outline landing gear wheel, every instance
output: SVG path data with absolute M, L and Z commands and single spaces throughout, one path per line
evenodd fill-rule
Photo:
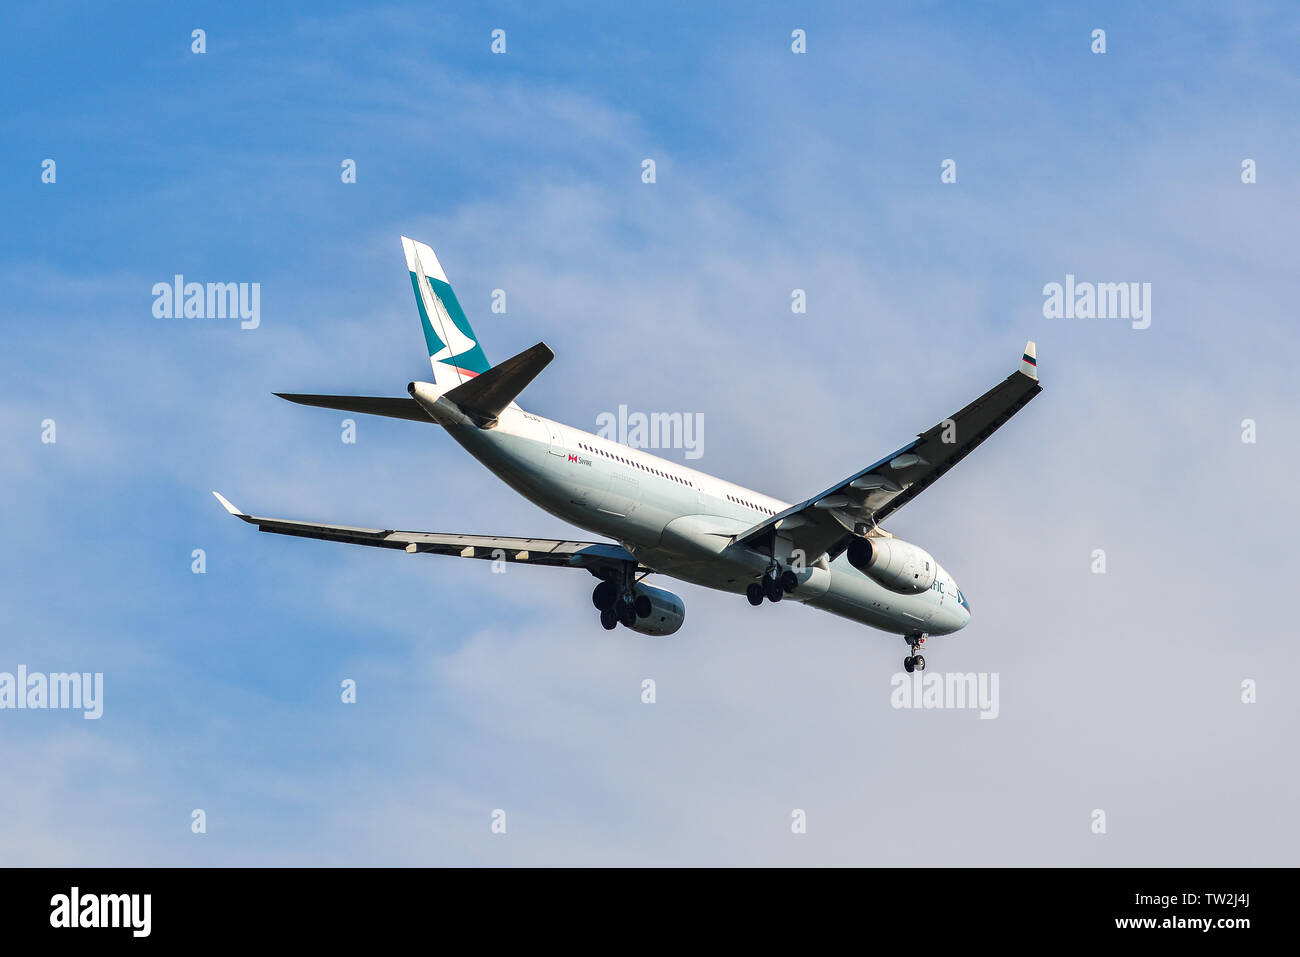
M 763 588 L 768 600 L 774 603 L 779 602 L 784 595 L 780 582 L 775 578 L 765 578 Z
M 644 618 L 649 617 L 652 611 L 652 605 L 648 596 L 641 594 L 636 597 L 633 604 L 636 615 L 640 618 Z
M 758 606 L 762 604 L 765 596 L 763 586 L 756 582 L 752 582 L 747 586 L 746 595 L 750 604 L 754 606 Z
M 605 630 L 612 630 L 616 628 L 619 622 L 618 617 L 613 608 L 609 607 L 601 611 L 600 616 L 600 620 L 601 624 Z
M 925 635 L 914 633 L 903 636 L 909 647 L 909 654 L 904 660 L 905 669 L 908 673 L 925 670 L 925 658 L 919 653 L 925 643 Z
M 617 590 L 613 583 L 608 581 L 602 581 L 595 588 L 592 595 L 592 600 L 595 607 L 602 612 L 613 607 L 617 597 Z
M 784 592 L 788 594 L 795 591 L 799 583 L 798 578 L 792 570 L 785 570 L 780 577 L 780 584 Z
M 623 599 L 619 599 L 614 608 L 617 620 L 625 626 L 631 627 L 636 623 L 637 617 L 636 611 L 633 603 Z

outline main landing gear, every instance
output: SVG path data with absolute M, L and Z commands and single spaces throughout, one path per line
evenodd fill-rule
M 904 635 L 911 652 L 904 660 L 904 667 L 907 673 L 925 669 L 925 657 L 919 653 L 923 648 L 926 639 L 924 635 L 916 634 Z
M 595 587 L 592 596 L 593 605 L 600 611 L 600 621 L 605 630 L 613 630 L 620 623 L 627 627 L 633 627 L 639 618 L 648 617 L 652 611 L 651 601 L 645 594 L 637 595 L 632 588 L 632 577 L 627 575 L 621 587 L 613 581 L 608 580 L 602 581 Z
M 779 565 L 774 563 L 768 570 L 760 581 L 750 583 L 747 587 L 746 594 L 749 603 L 754 606 L 762 605 L 764 598 L 774 603 L 780 601 L 784 594 L 793 593 L 799 584 L 797 575 L 790 569 L 781 570 Z

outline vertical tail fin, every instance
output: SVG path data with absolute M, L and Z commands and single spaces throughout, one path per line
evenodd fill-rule
M 433 250 L 426 245 L 402 236 L 402 243 L 416 299 L 436 385 L 445 388 L 452 388 L 486 371 L 490 366 Z

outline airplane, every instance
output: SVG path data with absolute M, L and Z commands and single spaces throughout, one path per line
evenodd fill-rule
M 544 342 L 496 365 L 490 364 L 432 248 L 401 237 L 434 380 L 409 382 L 406 397 L 274 393 L 296 404 L 438 424 L 489 471 L 544 510 L 607 541 L 578 541 L 390 530 L 261 517 L 242 513 L 218 492 L 212 492 L 228 512 L 265 532 L 447 556 L 583 569 L 599 580 L 591 596 L 605 630 L 623 626 L 643 636 L 664 637 L 677 633 L 685 619 L 685 602 L 677 594 L 645 582 L 651 574 L 745 596 L 754 607 L 788 598 L 906 639 L 905 671 L 925 670 L 925 638 L 952 634 L 969 624 L 972 606 L 951 575 L 925 550 L 892 535 L 879 524 L 934 483 L 1039 393 L 1035 342 L 1028 342 L 1016 371 L 971 403 L 894 452 L 801 502 L 791 503 L 523 410 L 514 400 L 555 356 Z

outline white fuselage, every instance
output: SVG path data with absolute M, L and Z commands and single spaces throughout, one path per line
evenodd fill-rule
M 741 594 L 764 572 L 771 560 L 767 554 L 732 542 L 735 536 L 789 507 L 790 503 L 510 406 L 492 428 L 479 428 L 428 383 L 415 383 L 412 394 L 452 437 L 509 486 L 548 512 L 579 527 L 617 541 L 646 566 L 657 573 L 702 586 Z M 853 567 L 843 555 L 828 563 L 808 555 L 806 564 L 794 567 L 801 584 L 787 597 L 894 634 L 948 635 L 964 627 L 971 617 L 951 576 L 939 566 L 933 587 L 919 594 L 903 594 L 886 588 Z

